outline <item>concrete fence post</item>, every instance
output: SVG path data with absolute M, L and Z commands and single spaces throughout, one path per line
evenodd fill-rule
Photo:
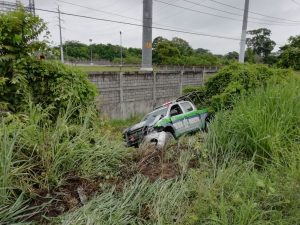
M 153 107 L 154 109 L 157 105 L 157 96 L 156 92 L 157 90 L 156 86 L 157 80 L 156 82 L 157 78 L 156 80 L 157 74 L 157 72 L 153 72 Z
M 206 74 L 205 67 L 203 67 L 202 72 L 202 86 L 206 85 L 205 84 L 205 76 Z
M 120 93 L 120 104 L 121 118 L 124 119 L 125 119 L 126 115 L 125 114 L 125 109 L 124 96 L 124 92 L 123 85 L 124 87 L 123 81 L 123 77 L 124 79 L 123 74 L 124 76 L 123 72 L 120 72 L 119 75 L 119 83 L 120 91 L 119 89 Z
M 179 87 L 180 89 L 180 95 L 184 94 L 183 93 L 183 80 L 184 70 L 181 70 L 180 75 Z

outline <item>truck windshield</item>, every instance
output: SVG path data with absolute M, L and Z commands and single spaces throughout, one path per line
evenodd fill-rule
M 144 117 L 142 121 L 148 121 L 150 123 L 154 121 L 157 116 L 162 116 L 162 117 L 166 116 L 168 108 L 166 107 L 159 109 L 148 114 Z

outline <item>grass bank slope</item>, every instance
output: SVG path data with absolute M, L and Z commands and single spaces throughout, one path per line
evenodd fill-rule
M 299 114 L 300 106 L 300 79 L 292 79 L 287 82 L 279 84 L 271 84 L 256 90 L 236 103 L 234 109 L 229 112 L 219 112 L 213 122 L 200 152 L 205 159 L 202 164 L 207 165 L 204 170 L 190 170 L 190 189 L 194 194 L 194 200 L 186 224 L 208 224 L 212 225 L 223 224 L 233 225 L 274 224 L 299 224 L 300 218 L 300 197 L 299 193 L 300 181 L 300 118 Z

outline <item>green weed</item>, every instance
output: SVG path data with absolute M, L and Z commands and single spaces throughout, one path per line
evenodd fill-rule
M 26 114 L 14 115 L 10 115 L 1 119 L 0 128 L 0 178 L 0 200 L 1 204 L 0 217 L 4 215 L 6 211 L 14 205 L 16 200 L 22 192 L 25 199 L 34 199 L 41 191 L 49 192 L 55 188 L 66 183 L 69 176 L 73 176 L 89 178 L 112 176 L 117 175 L 122 164 L 122 160 L 128 153 L 120 143 L 116 142 L 112 143 L 101 130 L 95 119 L 94 110 L 86 111 L 85 115 L 76 119 L 77 123 L 74 122 L 72 113 L 78 109 L 70 105 L 66 111 L 60 114 L 55 122 L 49 119 L 49 114 L 44 110 L 29 106 L 29 110 Z M 35 211 L 39 211 L 38 207 Z
M 219 112 L 209 128 L 202 150 L 210 161 L 207 162 L 204 157 L 199 164 L 206 163 L 206 167 L 189 171 L 189 189 L 194 196 L 194 201 L 189 211 L 188 218 L 184 224 L 230 225 L 275 224 L 285 225 L 292 224 L 299 224 L 300 218 L 300 199 L 298 190 L 300 185 L 300 135 L 299 131 L 300 119 L 299 115 L 300 103 L 300 80 L 296 78 L 280 84 L 273 83 L 258 89 L 239 100 L 232 111 Z
M 286 153 L 290 153 L 294 149 L 294 145 L 300 144 L 300 119 L 299 115 L 300 103 L 300 83 L 298 79 L 291 79 L 290 81 L 282 84 L 271 84 L 267 87 L 258 89 L 248 96 L 241 99 L 233 110 L 217 114 L 206 141 L 207 145 L 206 148 L 211 150 L 213 159 L 216 160 L 221 157 L 226 160 L 231 158 L 235 155 L 242 155 L 250 159 L 254 157 L 259 164 L 272 159 L 282 163 L 285 161 Z
M 184 181 L 178 180 L 180 181 L 166 180 L 168 181 L 158 180 L 153 183 L 149 183 L 149 181 L 141 176 L 137 176 L 127 185 L 121 193 L 112 190 L 102 194 L 94 199 L 86 205 L 79 209 L 60 218 L 59 223 L 64 225 L 73 224 L 96 224 L 110 225 L 117 224 L 121 225 L 132 224 L 181 224 L 183 218 L 187 207 L 187 190 Z

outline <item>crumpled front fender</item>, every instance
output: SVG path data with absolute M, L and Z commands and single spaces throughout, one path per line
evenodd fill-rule
M 145 136 L 143 142 L 147 144 L 147 143 L 152 144 L 150 143 L 155 143 L 158 148 L 161 148 L 165 146 L 167 137 L 167 133 L 164 131 L 159 132 L 155 131 L 154 131 L 150 133 Z

